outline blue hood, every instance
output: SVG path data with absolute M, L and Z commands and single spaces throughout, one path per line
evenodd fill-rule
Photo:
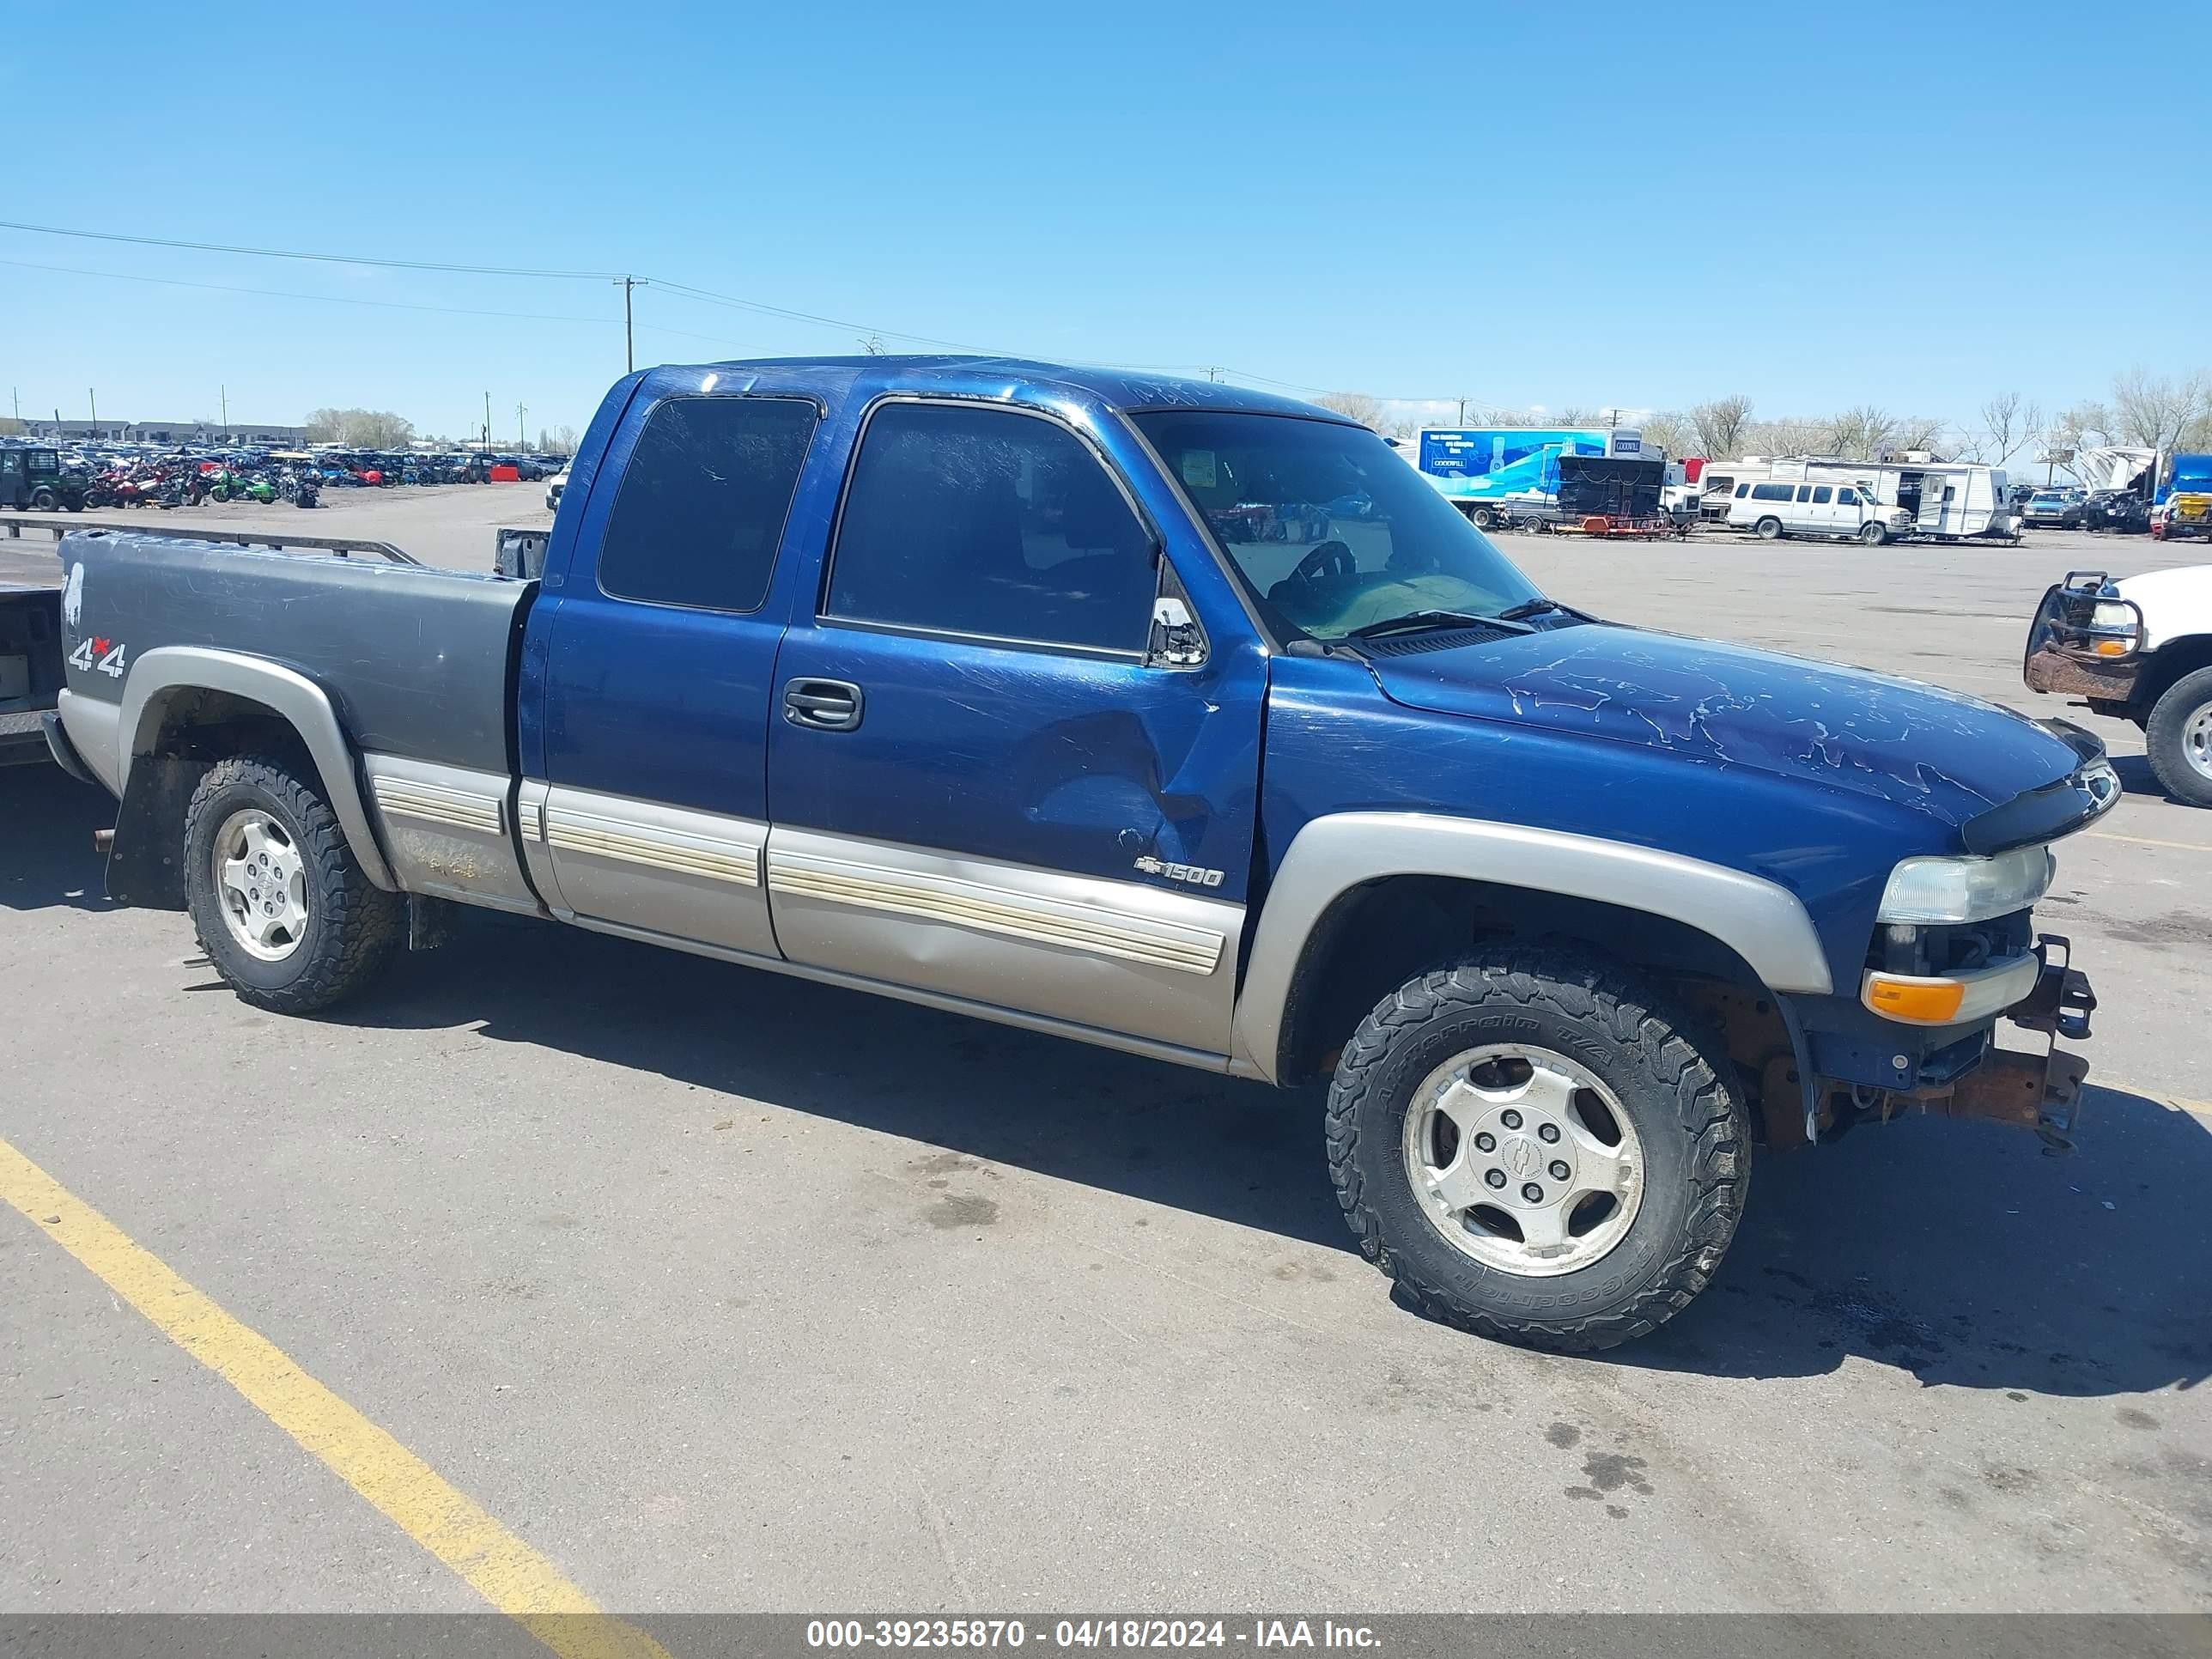
M 1743 647 L 1607 624 L 1586 624 L 1443 648 L 1376 656 L 1372 669 L 1388 696 L 1408 707 L 1668 751 L 1697 763 L 1754 769 L 1777 776 L 1881 799 L 1958 828 L 2032 793 L 2064 789 L 2085 757 L 2063 738 L 2010 710 L 1920 683 Z

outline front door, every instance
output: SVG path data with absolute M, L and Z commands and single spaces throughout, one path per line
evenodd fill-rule
M 1212 1054 L 1226 1053 L 1254 830 L 1265 660 L 1246 652 L 1209 653 L 1193 633 L 1170 654 L 1154 617 L 1185 614 L 1174 576 L 1124 483 L 1090 441 L 1054 416 L 1006 406 L 895 398 L 875 407 L 863 429 L 815 618 L 794 618 L 777 661 L 778 708 L 769 737 L 768 889 L 780 946 L 793 962 Z
M 532 636 L 544 638 L 544 662 L 526 677 L 526 693 L 542 699 L 525 725 L 544 736 L 522 802 L 523 826 L 556 890 L 545 896 L 574 918 L 760 956 L 776 954 L 761 872 L 766 839 L 765 745 L 781 617 L 767 603 L 789 507 L 818 420 L 817 405 L 805 399 L 725 395 L 670 397 L 621 430 L 605 459 L 578 532 L 579 559 L 597 546 L 598 563 L 568 570 L 558 593 L 542 596 Z
M 0 448 L 0 507 L 17 508 L 24 505 L 27 495 L 23 458 L 24 451 L 13 448 Z

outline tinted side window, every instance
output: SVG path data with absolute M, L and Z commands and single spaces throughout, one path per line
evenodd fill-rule
M 1858 498 L 1856 493 L 1851 488 L 1844 487 L 1838 489 L 1837 501 L 1839 505 L 1854 506 L 1858 504 Z
M 1751 498 L 1754 500 L 1773 501 L 1790 501 L 1793 494 L 1792 487 L 1785 483 L 1760 483 L 1752 486 Z
M 1830 486 L 1823 485 L 1814 488 L 1812 498 L 1813 504 L 1830 504 L 1832 498 L 1832 489 Z
M 1748 483 L 1740 483 L 1735 486 L 1735 494 L 1738 498 L 1746 496 L 1751 487 Z
M 1076 436 L 1051 421 L 1001 410 L 894 403 L 881 406 L 869 420 L 852 477 L 833 555 L 825 615 L 933 631 L 1132 652 L 1145 648 L 1158 580 L 1150 538 L 1099 461 Z
M 599 563 L 599 585 L 609 595 L 686 607 L 741 612 L 758 609 L 765 596 L 782 530 L 817 416 L 814 404 L 798 399 L 695 397 L 665 401 L 651 412 L 624 473 L 605 533 Z

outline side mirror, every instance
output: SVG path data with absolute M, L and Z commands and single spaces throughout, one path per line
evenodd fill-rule
M 1204 635 L 1182 598 L 1164 593 L 1155 599 L 1147 654 L 1149 662 L 1175 666 L 1197 665 L 1206 661 L 1206 649 Z

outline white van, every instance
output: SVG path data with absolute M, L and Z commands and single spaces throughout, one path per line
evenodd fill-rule
M 1912 515 L 1904 509 L 1882 507 L 1868 483 L 1832 479 L 1802 481 L 1772 478 L 1737 482 L 1729 498 L 1725 520 L 1731 528 L 1752 532 L 1765 540 L 1796 537 L 1856 540 L 1872 546 L 1912 532 Z

